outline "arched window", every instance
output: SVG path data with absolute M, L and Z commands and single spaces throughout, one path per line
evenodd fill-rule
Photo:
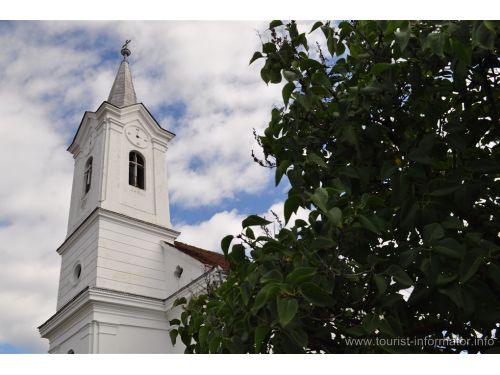
M 85 165 L 84 178 L 84 183 L 85 189 L 84 187 L 85 195 L 89 191 L 91 186 L 92 170 L 92 163 L 93 159 L 91 156 L 87 161 Z
M 129 185 L 131 185 L 141 189 L 145 189 L 145 172 L 144 159 L 142 155 L 135 151 L 131 151 L 129 154 Z
M 68 354 L 75 354 L 74 350 L 70 349 L 67 353 Z

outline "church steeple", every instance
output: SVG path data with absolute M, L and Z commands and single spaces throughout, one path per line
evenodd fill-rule
M 121 50 L 123 58 L 109 95 L 108 102 L 120 108 L 138 103 L 132 80 L 132 78 L 128 62 L 128 56 L 130 56 L 131 52 L 128 48 L 128 44 L 131 40 L 127 40 Z

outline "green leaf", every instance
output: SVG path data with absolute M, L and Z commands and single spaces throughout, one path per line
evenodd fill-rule
M 296 96 L 296 99 L 299 104 L 304 108 L 304 110 L 308 111 L 310 110 L 312 105 L 311 98 L 311 94 L 309 93 L 307 94 L 305 94 Z
M 460 281 L 462 284 L 467 282 L 469 279 L 475 275 L 482 264 L 483 263 L 483 259 L 481 257 L 477 257 L 473 262 L 470 262 L 468 258 L 464 258 L 462 266 L 462 269 Z
M 169 335 L 171 340 L 172 345 L 174 345 L 176 344 L 176 340 L 178 335 L 178 331 L 177 329 L 173 329 L 169 331 Z
M 500 172 L 500 164 L 497 162 L 493 160 L 487 159 L 479 159 L 481 160 L 476 160 L 470 163 L 470 169 L 475 172 L 488 173 L 495 173 Z
M 262 79 L 267 85 L 270 81 L 269 72 L 269 68 L 266 66 L 265 66 L 261 69 L 260 74 Z
M 400 253 L 400 259 L 399 264 L 404 267 L 405 267 L 411 264 L 415 259 L 417 255 L 417 250 L 415 249 L 410 249 Z
M 296 285 L 300 285 L 302 283 L 311 279 L 317 273 L 317 269 L 314 267 L 297 267 L 299 268 L 295 268 L 292 272 L 288 274 L 286 278 L 286 282 L 289 283 Z
M 285 224 L 287 224 L 292 214 L 297 212 L 298 208 L 300 207 L 302 203 L 302 198 L 297 195 L 293 195 L 288 197 L 284 204 L 284 212 Z
M 208 335 L 209 330 L 208 326 L 201 326 L 198 332 L 198 342 L 201 344 L 205 343 L 206 340 Z
M 387 319 L 384 318 L 379 321 L 378 329 L 383 333 L 391 337 L 396 337 L 396 335 L 393 329 L 389 323 Z
M 275 269 L 274 269 L 264 274 L 261 278 L 261 283 L 276 282 L 280 282 L 283 280 L 283 276 L 281 272 Z
M 337 207 L 333 207 L 332 209 L 328 210 L 328 212 L 326 214 L 327 218 L 336 226 L 338 226 L 341 224 L 342 220 L 342 211 Z
M 442 286 L 447 285 L 455 281 L 458 277 L 459 276 L 455 274 L 449 275 L 439 274 L 436 279 L 436 286 Z
M 488 28 L 484 23 L 485 22 L 480 22 L 476 29 L 474 31 L 472 35 L 472 39 L 473 45 L 477 45 L 484 49 L 488 49 L 490 50 L 494 48 L 495 44 L 495 40 L 496 32 Z
M 255 298 L 254 304 L 252 307 L 252 311 L 254 314 L 256 313 L 266 304 L 267 300 L 267 294 L 268 290 L 266 288 L 262 288 L 257 294 Z
M 315 22 L 311 29 L 309 33 L 311 33 L 318 28 L 322 26 L 323 26 L 323 22 L 319 21 Z
M 449 216 L 449 217 L 445 219 L 442 223 L 443 227 L 447 229 L 460 229 L 460 230 L 464 229 L 464 227 L 463 222 L 458 219 L 457 217 L 453 216 Z
M 358 219 L 361 224 L 364 228 L 369 230 L 379 235 L 381 235 L 381 233 L 379 229 L 375 226 L 375 224 L 366 217 L 363 215 L 358 215 Z
M 377 314 L 367 314 L 363 319 L 361 324 L 363 328 L 367 334 L 372 334 L 376 330 L 378 325 L 379 319 Z
M 255 314 L 256 313 L 263 307 L 265 306 L 267 302 L 277 294 L 280 290 L 280 285 L 278 284 L 266 284 L 266 286 L 260 289 L 255 298 L 254 304 L 251 311 Z
M 249 65 L 253 63 L 256 60 L 263 57 L 262 53 L 257 51 L 258 52 L 255 52 L 249 62 Z
M 283 101 L 286 107 L 288 105 L 290 97 L 292 93 L 295 89 L 295 84 L 292 82 L 288 82 L 283 88 L 282 93 Z
M 332 57 L 335 53 L 337 42 L 333 32 L 329 34 L 327 40 L 327 48 L 331 56 L 332 54 Z
M 402 52 L 403 51 L 404 51 L 408 43 L 410 37 L 410 33 L 405 31 L 401 31 L 399 32 L 395 32 L 395 38 L 396 42 L 399 46 Z
M 237 244 L 232 247 L 232 251 L 228 254 L 229 259 L 236 263 L 240 263 L 241 262 L 246 258 L 244 245 L 239 244 Z
M 316 85 L 319 86 L 326 88 L 324 89 L 330 90 L 331 86 L 331 83 L 329 77 L 322 71 L 316 71 L 311 78 L 311 82 Z M 328 95 L 330 92 L 328 91 Z
M 181 323 L 179 319 L 173 319 L 169 321 L 169 324 L 172 325 L 180 325 Z
M 373 279 L 375 283 L 378 290 L 378 295 L 383 295 L 387 288 L 387 282 L 384 276 L 380 274 L 373 274 Z
M 223 253 L 226 257 L 228 254 L 230 245 L 234 237 L 233 235 L 228 235 L 224 237 L 221 242 L 221 248 L 223 252 Z
M 393 65 L 394 64 L 388 63 L 376 63 L 378 64 L 374 64 L 371 68 L 371 73 L 377 76 L 386 71 L 390 69 Z
M 418 211 L 420 207 L 418 202 L 414 202 L 411 207 L 407 212 L 405 212 L 406 215 L 402 218 L 401 222 L 400 227 L 405 228 L 409 228 L 414 226 L 415 224 L 415 218 Z
M 251 285 L 248 281 L 244 281 L 239 289 L 240 289 L 240 294 L 244 305 L 247 306 L 250 299 L 251 294 L 253 289 Z
M 315 153 L 312 152 L 307 155 L 307 159 L 319 166 L 323 168 L 327 168 L 327 165 L 321 156 L 319 156 Z
M 298 304 L 297 300 L 290 298 L 281 298 L 277 297 L 277 306 L 279 322 L 282 327 L 285 327 L 295 316 L 298 310 Z
M 186 304 L 187 302 L 187 301 L 185 297 L 180 297 L 182 298 L 177 298 L 173 304 L 172 308 L 173 307 L 175 307 L 179 305 Z
M 283 76 L 289 83 L 293 83 L 293 81 L 297 79 L 297 75 L 295 72 L 288 70 L 283 70 Z
M 456 191 L 461 188 L 461 185 L 457 185 L 459 186 L 454 186 L 442 188 L 437 189 L 431 192 L 430 195 L 436 197 L 445 196 L 455 192 Z
M 470 44 L 465 45 L 457 39 L 455 38 L 451 38 L 450 42 L 453 49 L 453 51 L 458 57 L 465 65 L 471 65 L 472 49 Z
M 404 287 L 408 287 L 413 286 L 414 282 L 402 268 L 397 265 L 390 265 L 386 271 L 386 273 L 394 278 L 394 280 L 401 284 Z
M 460 289 L 457 284 L 453 284 L 450 286 L 451 287 L 438 289 L 438 292 L 447 296 L 453 301 L 458 308 L 462 308 L 463 306 L 463 301 Z
M 275 180 L 275 185 L 278 186 L 280 182 L 282 177 L 286 172 L 292 163 L 290 160 L 284 160 L 282 161 L 281 161 L 276 169 Z
M 443 227 L 438 223 L 432 223 L 434 224 L 429 224 L 424 227 L 423 232 L 423 239 L 425 244 L 432 244 L 434 243 L 445 236 L 445 233 Z
M 218 353 L 221 340 L 219 336 L 215 336 L 210 340 L 209 345 L 209 352 L 212 353 Z
M 482 22 L 490 31 L 495 32 L 500 28 L 500 22 L 498 21 L 490 20 L 486 20 Z
M 350 336 L 353 336 L 360 337 L 365 335 L 365 331 L 361 325 L 357 325 L 359 326 L 348 327 L 350 328 L 345 329 L 345 333 Z
M 307 346 L 308 342 L 308 337 L 307 333 L 303 330 L 299 328 L 300 329 L 296 329 L 289 331 L 289 333 L 292 338 L 298 346 L 304 348 Z
M 282 21 L 280 20 L 273 20 L 272 22 L 271 20 L 269 27 L 270 29 L 283 25 Z
M 276 52 L 276 48 L 275 44 L 271 42 L 266 42 L 268 43 L 264 43 L 262 48 L 264 53 L 268 53 L 267 54 Z
M 443 47 L 444 43 L 443 34 L 439 32 L 434 32 L 436 33 L 432 33 L 428 34 L 426 42 L 427 47 L 433 52 L 440 57 L 444 57 L 443 51 Z
M 381 179 L 385 179 L 391 177 L 398 167 L 391 161 L 385 161 L 382 163 L 381 174 Z
M 255 215 L 251 215 L 244 219 L 242 223 L 242 227 L 244 228 L 252 226 L 264 226 L 270 224 L 271 224 L 271 222 L 259 216 Z
M 408 159 L 415 162 L 426 165 L 432 165 L 432 159 L 424 150 L 420 149 L 412 149 L 408 154 Z
M 460 259 L 463 255 L 464 249 L 455 239 L 451 238 L 445 238 L 436 243 L 433 247 L 435 252 L 449 258 Z
M 324 212 L 326 212 L 327 211 L 326 206 L 328 199 L 328 191 L 324 188 L 317 188 L 314 193 L 310 198 L 313 203 L 320 209 Z
M 264 324 L 263 324 L 256 327 L 254 336 L 255 352 L 255 353 L 259 353 L 261 349 L 263 343 L 266 336 L 270 330 L 269 326 Z
M 493 281 L 499 289 L 500 287 L 500 267 L 497 266 L 493 263 L 491 263 L 486 266 L 486 271 L 487 277 Z
M 307 300 L 315 305 L 320 306 L 330 306 L 335 304 L 333 298 L 317 285 L 310 282 L 305 282 L 300 287 L 302 294 Z
M 255 240 L 255 236 L 253 230 L 249 227 L 248 227 L 245 232 L 245 234 L 248 238 L 253 240 L 254 238 Z

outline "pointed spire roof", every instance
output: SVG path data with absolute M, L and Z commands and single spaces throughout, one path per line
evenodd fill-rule
M 132 80 L 131 73 L 128 62 L 128 57 L 131 53 L 127 46 L 130 41 L 128 39 L 123 46 L 121 52 L 123 58 L 109 95 L 108 102 L 120 108 L 138 103 Z

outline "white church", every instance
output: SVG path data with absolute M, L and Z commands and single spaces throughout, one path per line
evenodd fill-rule
M 171 307 L 178 297 L 188 297 L 206 287 L 207 283 L 222 280 L 229 267 L 223 255 L 175 241 L 180 234 L 172 228 L 170 220 L 166 163 L 167 144 L 175 135 L 162 128 L 143 104 L 137 101 L 128 60 L 131 53 L 126 42 L 121 51 L 123 57 L 108 99 L 94 112 L 86 112 L 68 150 L 74 157 L 74 170 L 67 236 L 57 251 L 61 257 L 61 264 L 56 313 L 38 328 L 42 337 L 49 340 L 49 353 L 183 353 L 184 347 L 180 341 L 173 347 L 169 335 L 169 320 L 178 317 L 181 307 Z

